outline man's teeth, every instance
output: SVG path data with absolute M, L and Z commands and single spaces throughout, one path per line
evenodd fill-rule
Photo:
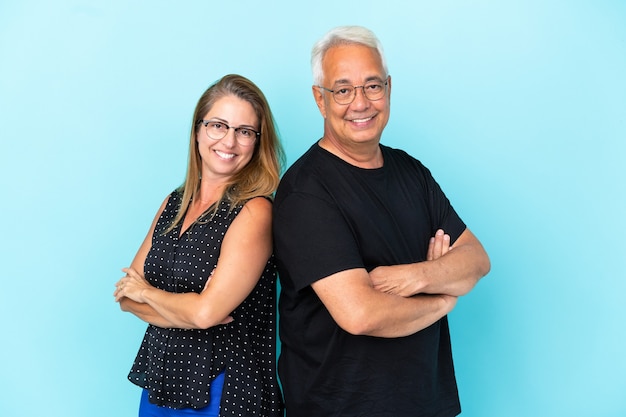
M 230 159 L 234 157 L 236 155 L 231 153 L 226 153 L 219 151 L 215 150 L 216 154 L 222 158 L 226 159 Z
M 361 123 L 366 122 L 372 119 L 372 117 L 368 117 L 370 118 L 360 119 L 353 119 L 352 121 L 356 123 Z

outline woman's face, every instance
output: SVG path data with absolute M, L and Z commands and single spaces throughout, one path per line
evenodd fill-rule
M 227 180 L 247 165 L 252 158 L 255 148 L 255 142 L 248 145 L 243 145 L 237 141 L 235 128 L 246 127 L 258 132 L 260 131 L 259 121 L 255 111 L 250 103 L 233 95 L 228 95 L 217 100 L 209 111 L 203 117 L 203 121 L 211 120 L 226 126 L 230 127 L 223 138 L 216 140 L 209 137 L 205 126 L 200 125 L 195 136 L 202 162 L 202 178 L 207 178 Z M 240 132 L 245 131 L 243 128 Z

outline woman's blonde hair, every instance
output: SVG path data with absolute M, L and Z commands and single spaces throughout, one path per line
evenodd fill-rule
M 181 205 L 176 216 L 166 232 L 172 230 L 183 218 L 193 199 L 197 197 L 200 189 L 202 163 L 198 147 L 196 136 L 202 127 L 201 120 L 210 110 L 216 101 L 226 96 L 234 96 L 246 101 L 251 104 L 260 122 L 260 136 L 257 140 L 252 158 L 246 166 L 232 176 L 225 186 L 221 196 L 212 207 L 214 214 L 222 201 L 228 201 L 230 209 L 244 203 L 249 199 L 260 196 L 271 197 L 277 188 L 285 158 L 271 110 L 263 93 L 254 83 L 241 75 L 231 74 L 223 77 L 210 86 L 200 98 L 194 112 L 190 137 L 189 159 L 185 181 L 178 190 L 182 193 Z

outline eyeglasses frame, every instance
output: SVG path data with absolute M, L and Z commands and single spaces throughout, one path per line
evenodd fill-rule
M 315 86 L 331 93 L 332 93 L 332 96 L 336 103 L 340 105 L 348 105 L 355 101 L 356 96 L 356 92 L 358 88 L 362 89 L 363 96 L 370 101 L 377 101 L 382 99 L 387 91 L 389 80 L 389 76 L 387 76 L 383 84 L 385 90 L 383 94 L 380 98 L 374 99 L 370 99 L 365 92 L 364 87 L 369 84 L 365 84 L 358 86 L 347 85 L 334 89 L 330 89 L 320 85 Z M 336 98 L 334 94 L 339 88 L 351 87 L 354 88 L 354 94 L 349 102 L 345 103 L 339 103 Z
M 198 125 L 202 124 L 205 128 L 205 132 L 208 138 L 212 140 L 217 141 L 223 139 L 228 134 L 228 130 L 232 129 L 234 130 L 235 138 L 241 146 L 250 146 L 254 145 L 261 135 L 261 133 L 254 129 L 249 127 L 245 126 L 234 127 L 229 125 L 225 122 L 221 120 L 217 119 L 210 119 L 208 120 L 200 119 L 195 123 Z M 226 133 L 221 138 L 215 139 L 209 135 L 207 127 L 210 122 L 216 122 L 221 124 L 226 127 Z M 249 144 L 242 144 L 238 139 L 237 132 L 242 129 L 246 129 L 255 133 L 254 141 Z

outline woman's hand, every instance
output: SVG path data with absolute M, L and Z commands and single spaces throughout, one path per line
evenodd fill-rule
M 124 297 L 126 297 L 140 303 L 145 303 L 145 299 L 143 297 L 144 290 L 154 288 L 153 286 L 148 283 L 146 279 L 135 270 L 129 267 L 121 270 L 127 274 L 116 283 L 116 289 L 114 293 L 115 301 L 118 302 Z

